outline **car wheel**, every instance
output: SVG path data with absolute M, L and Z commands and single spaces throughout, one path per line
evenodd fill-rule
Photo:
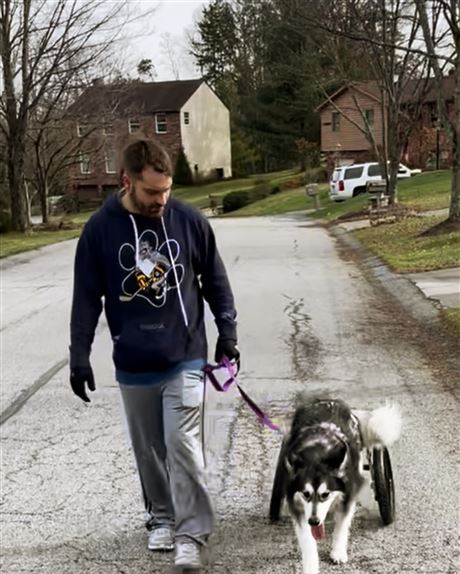
M 353 190 L 353 197 L 355 197 L 360 194 L 366 192 L 366 187 L 358 187 Z

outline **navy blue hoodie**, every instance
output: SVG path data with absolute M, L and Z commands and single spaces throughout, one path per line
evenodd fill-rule
M 172 198 L 168 201 L 162 218 L 155 219 L 129 213 L 122 205 L 118 195 L 114 195 L 88 220 L 78 243 L 75 261 L 74 288 L 71 321 L 71 367 L 89 365 L 89 357 L 96 327 L 103 305 L 114 344 L 113 359 L 117 369 L 135 373 L 162 371 L 184 361 L 207 358 L 207 346 L 204 321 L 204 299 L 208 302 L 215 319 L 220 337 L 236 340 L 236 314 L 233 297 L 224 265 L 217 250 L 214 234 L 206 218 L 192 208 Z

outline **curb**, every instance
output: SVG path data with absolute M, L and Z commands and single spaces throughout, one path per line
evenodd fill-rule
M 442 305 L 438 300 L 427 297 L 420 288 L 409 279 L 400 274 L 391 271 L 387 265 L 379 257 L 374 254 L 349 232 L 337 226 L 332 226 L 327 229 L 336 239 L 360 255 L 363 263 L 371 272 L 373 276 L 408 312 L 416 321 L 426 326 L 439 327 L 442 321 L 441 315 Z

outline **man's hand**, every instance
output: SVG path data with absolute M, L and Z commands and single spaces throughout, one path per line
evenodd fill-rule
M 70 376 L 70 382 L 73 392 L 85 402 L 90 402 L 89 396 L 87 396 L 85 384 L 86 383 L 90 391 L 95 391 L 95 382 L 93 372 L 91 366 L 86 366 L 84 367 L 75 367 L 71 369 Z
M 240 353 L 235 339 L 222 339 L 219 337 L 217 341 L 215 353 L 215 359 L 216 363 L 220 363 L 225 355 L 230 361 L 234 360 L 237 364 L 239 370 L 240 362 Z

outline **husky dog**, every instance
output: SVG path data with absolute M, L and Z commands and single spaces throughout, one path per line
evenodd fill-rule
M 295 411 L 291 427 L 282 444 L 276 471 L 270 507 L 270 518 L 275 521 L 279 519 L 283 497 L 286 500 L 301 550 L 304 574 L 317 574 L 319 570 L 319 560 L 316 541 L 325 537 L 325 519 L 331 509 L 334 513 L 335 521 L 330 557 L 334 563 L 347 563 L 347 547 L 349 531 L 355 509 L 357 496 L 365 480 L 362 473 L 363 463 L 363 449 L 379 446 L 389 446 L 399 438 L 401 423 L 399 409 L 394 406 L 387 406 L 371 411 L 352 411 L 343 401 L 328 399 L 307 399 L 303 396 Z

